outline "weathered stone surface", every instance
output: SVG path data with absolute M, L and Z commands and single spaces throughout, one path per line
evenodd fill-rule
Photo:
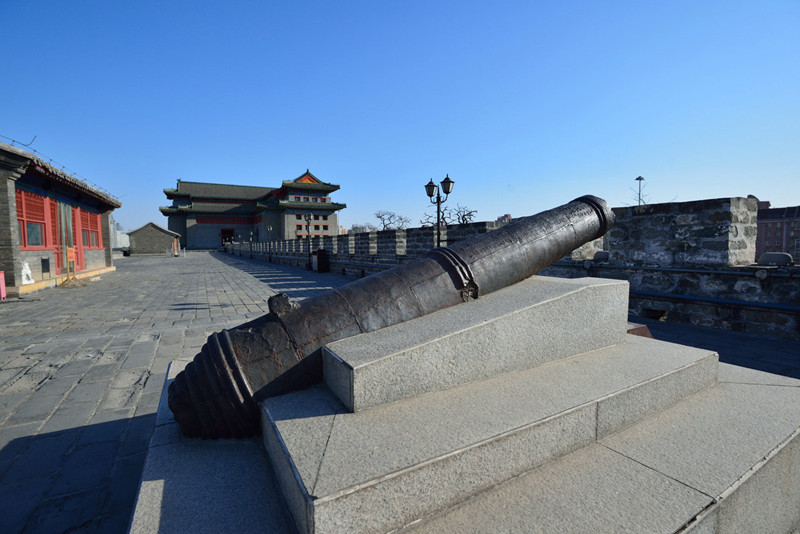
M 387 328 L 334 342 L 327 347 L 327 354 L 337 356 L 323 359 L 327 385 L 350 410 L 360 410 L 428 392 L 435 391 L 505 373 L 533 367 L 547 362 L 623 342 L 627 320 L 627 284 L 588 278 L 565 280 L 543 277 L 533 277 L 509 288 L 492 293 L 473 301 Z
M 755 204 L 751 199 L 725 198 L 691 202 L 660 204 L 628 208 L 614 208 L 618 220 L 609 237 L 609 250 L 616 263 L 667 266 L 680 265 L 733 266 L 753 263 L 755 247 Z M 730 253 L 737 250 L 746 251 L 744 255 Z
M 795 504 L 800 495 L 800 381 L 789 379 L 723 364 L 721 374 L 727 382 L 700 392 L 645 421 L 494 488 L 405 530 L 404 532 L 579 532 L 685 532 L 696 534 L 737 534 L 741 532 L 794 532 L 800 524 L 800 511 Z
M 130 527 L 130 533 L 163 532 L 196 532 L 200 533 L 235 532 L 270 533 L 281 534 L 292 531 L 291 522 L 284 512 L 279 492 L 260 444 L 254 440 L 219 440 L 209 447 L 198 446 L 193 440 L 182 438 L 178 432 L 168 432 L 177 427 L 164 399 L 159 408 L 156 435 L 147 455 L 137 500 Z M 189 361 L 183 361 L 170 369 L 170 380 Z
M 298 524 L 307 521 L 319 532 L 385 531 L 463 499 L 470 494 L 507 479 L 660 411 L 685 396 L 715 383 L 717 354 L 636 336 L 625 336 L 624 343 L 542 365 L 534 368 L 412 398 L 356 413 L 347 413 L 326 388 L 320 387 L 266 400 L 261 405 L 268 422 L 263 425 L 267 450 Z M 379 380 L 372 387 L 382 387 Z

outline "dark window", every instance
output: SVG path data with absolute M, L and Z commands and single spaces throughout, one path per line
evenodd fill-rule
M 44 225 L 39 223 L 35 223 L 27 222 L 26 225 L 27 241 L 26 246 L 44 246 Z
M 296 215 L 296 220 L 302 220 L 302 216 L 299 214 Z

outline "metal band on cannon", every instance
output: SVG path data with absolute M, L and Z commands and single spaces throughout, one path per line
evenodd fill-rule
M 449 248 L 445 247 L 440 247 L 430 251 L 426 256 L 436 259 L 450 274 L 455 284 L 461 289 L 462 295 L 462 300 L 466 302 L 471 298 L 478 298 L 479 289 L 475 282 L 473 274 L 468 264 L 461 259 L 456 252 Z
M 200 352 L 170 386 L 168 394 L 169 405 L 184 434 L 189 437 L 218 438 L 243 438 L 260 433 L 257 403 L 265 398 L 308 387 L 322 380 L 321 347 L 336 340 L 382 328 L 428 314 L 503 288 L 528 278 L 578 247 L 605 234 L 613 226 L 614 214 L 604 200 L 591 196 L 584 196 L 560 207 L 518 220 L 501 228 L 431 252 L 410 262 L 307 299 L 294 306 L 285 295 L 270 298 L 270 313 L 234 329 L 212 334 Z

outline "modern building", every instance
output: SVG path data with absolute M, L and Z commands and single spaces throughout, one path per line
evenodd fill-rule
M 119 250 L 123 248 L 127 248 L 130 246 L 130 242 L 128 234 L 124 229 L 120 223 L 116 222 L 113 217 L 110 217 L 111 237 L 112 250 Z
M 93 276 L 113 269 L 109 218 L 112 211 L 122 205 L 118 200 L 107 194 L 46 162 L 37 156 L 12 145 L 0 143 L 0 267 L 9 296 L 13 296 L 54 286 L 73 273 L 78 277 Z
M 769 202 L 759 202 L 756 247 L 756 259 L 766 252 L 782 252 L 789 253 L 796 262 L 800 258 L 800 206 L 777 208 L 771 208 Z
M 335 236 L 338 232 L 338 221 L 337 212 L 347 205 L 331 201 L 330 195 L 339 189 L 338 185 L 323 182 L 308 171 L 293 180 L 283 181 L 279 188 L 193 182 L 178 180 L 175 189 L 163 189 L 167 198 L 173 201 L 172 206 L 160 208 L 161 213 L 168 217 L 168 229 L 179 234 L 182 246 L 189 249 L 206 248 L 216 248 L 229 241 L 262 241 L 296 239 L 311 236 Z

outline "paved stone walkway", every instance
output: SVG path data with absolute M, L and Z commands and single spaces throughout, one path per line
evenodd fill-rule
M 170 360 L 195 356 L 210 333 L 242 323 L 267 312 L 267 297 L 281 291 L 298 300 L 349 282 L 352 278 L 257 262 L 216 253 L 190 252 L 185 258 L 135 257 L 116 260 L 117 270 L 76 289 L 54 289 L 0 304 L 0 533 L 79 532 L 123 533 L 127 530 L 167 368 Z M 648 325 L 656 338 L 717 350 L 723 361 L 800 378 L 800 342 L 650 321 L 638 320 Z
M 647 325 L 653 335 L 657 339 L 717 351 L 721 362 L 800 379 L 800 341 L 716 329 L 675 323 L 670 323 L 651 320 L 632 318 L 632 321 Z
M 185 258 L 133 257 L 114 261 L 118 269 L 78 288 L 52 289 L 0 304 L 0 533 L 125 532 L 130 518 L 168 364 L 176 358 L 194 356 L 212 332 L 231 327 L 267 313 L 267 297 L 281 291 L 298 300 L 353 280 L 339 275 L 315 273 L 296 268 L 261 264 L 218 253 L 189 252 Z

